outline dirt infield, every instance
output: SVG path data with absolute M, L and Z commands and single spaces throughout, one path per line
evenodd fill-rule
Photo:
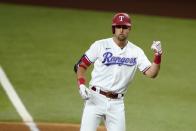
M 79 131 L 79 129 L 80 125 L 74 124 L 63 124 L 53 123 L 55 124 L 49 123 L 37 123 L 38 127 L 40 130 L 41 131 Z M 0 131 L 29 131 L 29 129 L 25 124 L 21 123 L 14 123 L 4 122 L 0 122 Z M 101 126 L 100 126 L 97 131 L 106 131 L 105 127 Z

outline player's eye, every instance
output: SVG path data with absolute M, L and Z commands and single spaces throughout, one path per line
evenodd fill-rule
M 128 29 L 129 27 L 125 25 L 116 25 L 116 28 L 120 29 L 120 28 L 124 29 Z

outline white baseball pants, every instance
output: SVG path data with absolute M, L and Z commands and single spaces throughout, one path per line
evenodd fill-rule
M 80 131 L 96 131 L 102 119 L 103 120 L 107 129 L 107 131 L 125 131 L 125 117 L 124 102 L 123 98 L 116 99 L 112 99 L 108 98 L 107 97 L 96 92 L 91 90 L 92 94 L 90 98 L 90 99 L 85 101 L 85 105 L 84 107 L 82 119 Z

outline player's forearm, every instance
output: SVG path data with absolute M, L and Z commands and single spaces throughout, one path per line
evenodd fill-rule
M 81 78 L 85 78 L 85 74 L 86 70 L 84 68 L 80 67 L 78 67 L 77 74 L 77 79 Z
M 90 67 L 90 62 L 87 61 L 85 57 L 82 57 L 76 66 L 76 73 L 77 77 L 78 87 L 80 87 L 80 85 L 85 85 L 86 82 L 85 73 L 88 67 L 89 65 Z
M 160 69 L 160 64 L 157 64 L 153 62 L 151 66 L 145 73 L 146 76 L 151 78 L 155 78 L 158 74 Z
M 154 56 L 154 60 L 151 66 L 145 73 L 145 75 L 151 78 L 155 78 L 157 76 L 160 69 L 161 59 L 161 54 L 155 53 Z
M 80 85 L 85 85 L 86 83 L 85 73 L 85 69 L 84 69 L 80 67 L 79 67 L 77 71 L 77 79 L 78 87 L 80 87 Z

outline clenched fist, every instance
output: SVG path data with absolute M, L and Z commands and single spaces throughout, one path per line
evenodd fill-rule
M 162 53 L 161 41 L 153 41 L 153 43 L 151 47 L 151 49 L 153 49 L 156 55 L 161 55 Z
M 91 94 L 89 89 L 83 84 L 82 84 L 78 87 L 80 88 L 79 92 L 82 98 L 82 99 L 86 100 L 89 99 Z

